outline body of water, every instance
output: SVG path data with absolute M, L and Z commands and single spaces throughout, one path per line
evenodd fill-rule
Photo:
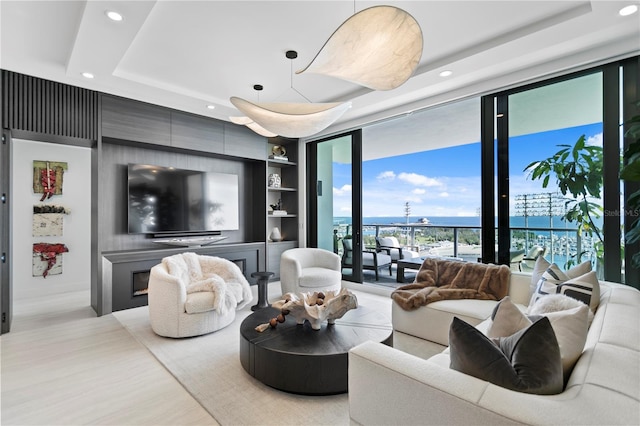
M 565 221 L 560 217 L 528 217 L 526 221 L 524 217 L 512 216 L 510 220 L 510 226 L 518 228 L 528 228 L 536 235 L 526 241 L 522 240 L 514 241 L 514 246 L 530 248 L 534 245 L 539 245 L 547 248 L 545 258 L 561 266 L 576 253 L 577 243 L 576 225 Z M 468 217 L 444 217 L 434 216 L 428 218 L 428 226 L 449 228 L 454 227 L 470 227 L 481 228 L 480 217 L 476 216 Z M 372 225 L 382 225 L 380 232 L 385 233 L 384 226 L 395 227 L 402 227 L 407 225 L 407 218 L 403 217 L 363 217 L 363 236 L 374 236 L 376 231 Z M 339 236 L 352 233 L 352 217 L 334 217 L 334 227 L 338 230 Z M 408 225 L 418 225 L 423 224 L 423 217 L 411 216 L 408 221 Z M 582 250 L 589 250 L 590 242 L 582 240 Z M 544 231 L 551 228 L 555 231 Z
M 548 217 L 528 217 L 526 221 L 524 217 L 518 216 L 511 216 L 510 221 L 511 227 L 546 228 L 560 228 L 575 229 L 575 225 L 562 220 L 560 216 Z M 446 216 L 425 217 L 429 221 L 428 225 L 448 227 L 457 226 L 464 226 L 481 227 L 480 216 L 456 216 L 452 217 Z M 407 217 L 363 217 L 363 225 L 372 225 L 376 224 L 381 225 L 403 225 L 407 223 Z M 334 226 L 345 225 L 352 225 L 352 217 L 334 217 Z M 415 216 L 408 217 L 408 224 L 420 224 L 423 217 Z

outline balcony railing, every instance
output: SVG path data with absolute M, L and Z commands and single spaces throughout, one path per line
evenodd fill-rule
M 450 256 L 463 259 L 467 261 L 478 262 L 482 252 L 481 237 L 481 227 L 461 225 L 457 226 L 446 226 L 426 224 L 368 224 L 363 226 L 362 230 L 364 246 L 368 248 L 375 247 L 375 236 L 395 236 L 403 246 L 417 248 L 422 256 L 433 255 Z M 574 228 L 542 227 L 538 228 L 524 227 L 511 227 L 511 251 L 524 250 L 525 254 L 533 247 L 537 245 L 546 249 L 544 257 L 562 267 L 571 259 L 575 260 L 578 253 L 585 251 L 581 260 L 587 260 L 594 251 L 592 243 L 589 238 L 582 238 L 578 230 Z M 334 225 L 334 251 L 339 253 L 341 249 L 340 239 L 347 235 L 352 233 L 351 225 Z

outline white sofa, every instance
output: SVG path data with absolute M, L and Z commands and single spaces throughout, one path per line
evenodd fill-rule
M 468 299 L 466 300 L 446 300 L 438 301 L 412 311 L 405 311 L 393 300 L 392 305 L 392 321 L 394 330 L 402 332 L 434 342 L 444 346 L 448 346 L 448 338 L 449 328 L 454 316 L 459 318 L 472 325 L 477 325 L 489 317 L 497 302 L 492 300 L 484 300 Z M 514 303 L 527 306 L 531 296 L 531 275 L 520 273 L 512 272 L 509 287 L 509 296 Z
M 491 425 L 506 424 L 583 425 L 640 424 L 640 292 L 630 286 L 601 281 L 601 300 L 589 330 L 584 350 L 573 370 L 564 391 L 556 395 L 538 395 L 512 391 L 451 369 L 448 349 L 426 360 L 376 342 L 366 342 L 352 349 L 349 354 L 349 395 L 350 415 L 353 422 L 366 425 L 384 424 L 432 424 Z M 442 344 L 447 345 L 449 324 L 455 315 L 481 329 L 497 302 L 467 300 L 462 301 L 440 301 L 414 311 L 404 311 L 394 304 L 393 313 L 394 329 Z M 509 295 L 514 302 L 526 305 L 529 300 L 531 275 L 513 272 L 511 276 Z

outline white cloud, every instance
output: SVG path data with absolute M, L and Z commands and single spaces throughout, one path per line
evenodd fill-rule
M 333 188 L 333 194 L 336 196 L 343 196 L 351 193 L 352 189 L 352 185 L 347 184 L 345 185 L 344 185 L 340 188 Z
M 407 173 L 403 172 L 398 175 L 399 179 L 408 183 L 412 184 L 416 186 L 422 186 L 427 187 L 442 186 L 442 183 L 436 179 L 414 173 Z
M 394 180 L 396 176 L 394 172 L 392 171 L 385 171 L 381 173 L 375 178 L 379 181 L 392 181 Z
M 603 146 L 603 135 L 604 134 L 600 133 L 595 135 L 587 137 L 586 140 L 586 145 L 593 146 Z
M 420 217 L 443 216 L 456 216 L 460 215 L 475 216 L 476 210 L 481 204 L 481 183 L 480 176 L 466 177 L 445 177 L 437 179 L 441 186 L 433 188 L 417 187 L 405 181 L 398 179 L 392 183 L 373 182 L 365 183 L 363 190 L 363 217 L 382 217 L 387 216 L 402 217 L 404 213 L 404 203 L 408 200 L 411 204 L 411 216 Z M 444 192 L 449 193 L 449 198 L 443 198 L 439 195 Z
M 450 197 L 449 196 L 449 193 L 445 192 L 441 192 L 440 194 L 439 192 L 439 197 L 446 198 Z
M 415 203 L 418 204 L 422 203 L 422 198 L 418 197 L 406 197 L 405 200 L 405 202 Z

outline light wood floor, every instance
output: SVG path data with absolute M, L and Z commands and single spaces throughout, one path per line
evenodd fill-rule
M 150 352 L 129 333 L 113 315 L 97 317 L 90 307 L 89 291 L 59 294 L 40 299 L 14 302 L 14 315 L 11 332 L 0 336 L 0 425 L 215 425 L 219 424 L 209 414 L 156 359 Z M 394 347 L 426 359 L 444 348 L 438 345 L 428 346 L 424 340 L 396 332 L 394 336 Z M 389 303 L 390 287 L 359 285 L 343 282 L 343 286 L 373 294 L 381 295 L 380 304 Z M 269 294 L 279 291 L 279 282 L 269 284 L 276 287 Z
M 62 294 L 45 299 L 14 302 L 14 315 L 11 332 L 0 336 L 1 363 L 0 368 L 1 399 L 0 425 L 78 425 L 83 424 L 128 425 L 213 425 L 218 424 L 150 353 L 128 333 L 112 315 L 97 317 L 91 308 L 88 291 Z

